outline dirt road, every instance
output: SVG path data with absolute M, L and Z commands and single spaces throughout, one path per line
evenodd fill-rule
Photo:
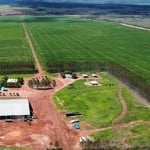
M 142 30 L 150 31 L 150 29 L 146 28 L 133 25 L 122 23 L 121 24 L 121 25 L 126 26 L 132 28 L 134 28 Z
M 116 117 L 113 121 L 113 123 L 117 123 L 121 121 L 125 116 L 127 112 L 127 105 L 125 100 L 123 96 L 122 95 L 122 87 L 123 86 L 119 85 L 118 92 L 118 98 L 121 104 L 121 111 L 120 115 Z
M 45 75 L 44 74 L 43 69 L 42 71 L 42 67 L 39 61 L 36 53 L 34 47 L 32 43 L 32 41 L 29 34 L 26 26 L 24 22 L 22 22 L 23 28 L 27 39 L 30 47 L 32 51 L 33 56 L 35 60 L 36 66 L 38 70 L 38 74 L 36 75 L 41 76 Z

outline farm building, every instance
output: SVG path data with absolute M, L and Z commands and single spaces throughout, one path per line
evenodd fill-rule
M 82 78 L 88 78 L 88 75 L 86 74 L 81 75 L 84 77 Z
M 24 118 L 29 117 L 32 115 L 32 108 L 28 100 L 29 99 L 0 99 L 0 119 L 17 119 L 21 118 L 20 119 Z
M 72 75 L 70 74 L 65 74 L 65 78 L 72 79 Z
M 16 84 L 18 81 L 18 79 L 9 79 L 8 78 L 7 83 Z
M 96 81 L 90 81 L 90 84 L 94 86 L 94 85 L 98 85 L 98 82 Z
M 97 78 L 99 76 L 96 74 L 92 74 L 92 78 L 93 77 Z

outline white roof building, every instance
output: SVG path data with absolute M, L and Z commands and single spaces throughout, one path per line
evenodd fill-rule
M 8 78 L 7 83 L 17 83 L 18 81 L 18 79 L 9 79 Z
M 96 81 L 91 81 L 89 82 L 93 85 L 98 85 L 98 82 Z
M 28 115 L 26 116 L 30 115 L 30 108 L 28 99 L 0 99 L 0 117 L 3 116 L 23 116 Z

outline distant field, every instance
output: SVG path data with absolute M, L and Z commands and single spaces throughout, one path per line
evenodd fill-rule
M 150 32 L 133 29 L 126 27 L 120 25 L 116 23 L 111 23 L 100 21 L 82 20 L 69 17 L 25 17 L 26 22 L 35 47 L 41 62 L 46 69 L 47 62 L 55 62 L 78 61 L 95 61 L 93 62 L 100 61 L 113 61 L 121 64 L 130 70 L 134 72 L 149 82 L 150 78 L 150 49 L 149 51 L 150 43 L 149 41 L 150 37 Z
M 150 19 L 148 16 L 147 18 L 139 17 L 135 18 L 137 17 L 133 18 L 135 17 L 130 18 L 130 17 L 125 18 L 120 16 L 120 17 L 117 18 L 117 17 L 112 18 L 114 17 L 105 17 L 105 16 L 100 19 L 104 19 L 112 21 L 120 22 L 133 25 L 139 26 L 147 28 L 150 28 Z
M 23 30 L 22 24 L 20 20 L 20 17 L 14 17 L 10 16 L 12 17 L 0 17 L 0 68 L 4 69 L 8 69 L 17 70 L 21 68 L 26 68 L 26 70 L 33 69 L 35 68 L 30 68 L 29 65 L 32 66 L 34 66 L 34 60 L 29 46 Z M 22 63 L 22 67 L 19 67 L 21 65 Z M 15 66 L 12 65 L 15 64 Z M 17 68 L 18 66 L 18 69 Z

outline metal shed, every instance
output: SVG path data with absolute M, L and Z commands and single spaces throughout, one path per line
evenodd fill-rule
M 4 118 L 11 117 L 21 117 L 30 116 L 30 107 L 28 99 L 0 99 L 0 115 L 1 119 L 3 116 Z

